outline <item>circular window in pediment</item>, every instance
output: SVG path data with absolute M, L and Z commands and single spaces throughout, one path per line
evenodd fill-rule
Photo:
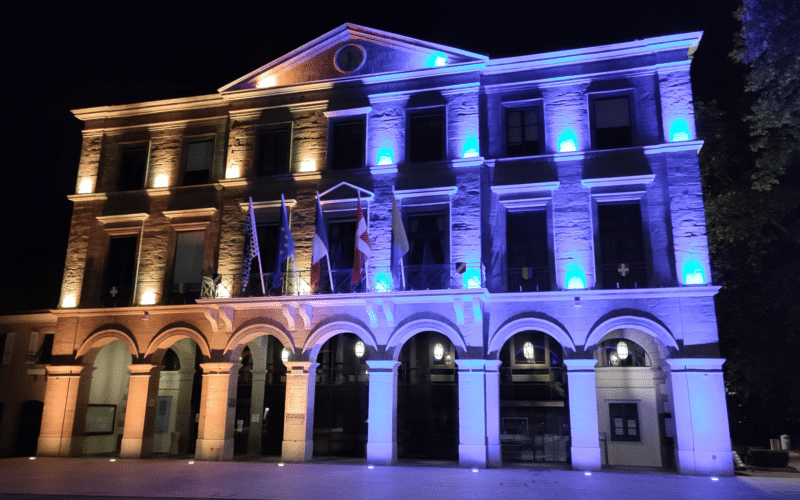
M 360 68 L 364 62 L 365 58 L 365 52 L 363 48 L 358 45 L 352 44 L 348 44 L 340 48 L 336 53 L 334 60 L 336 68 L 340 71 L 346 73 L 354 71 Z

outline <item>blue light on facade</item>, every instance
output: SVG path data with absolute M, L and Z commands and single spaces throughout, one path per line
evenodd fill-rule
M 375 292 L 390 292 L 392 289 L 392 285 L 393 281 L 392 278 L 391 273 L 387 272 L 381 272 L 375 275 Z
M 567 129 L 559 135 L 558 148 L 559 152 L 573 152 L 577 151 L 577 143 L 578 145 L 577 137 L 574 131 L 570 129 Z
M 581 269 L 574 266 L 567 270 L 566 279 L 567 289 L 586 289 L 586 280 L 585 275 Z
M 393 151 L 389 148 L 381 148 L 378 153 L 377 158 L 377 165 L 390 165 L 394 164 L 394 156 Z
M 697 261 L 693 260 L 685 263 L 683 267 L 683 282 L 687 285 L 701 285 L 706 284 L 705 273 L 703 268 Z
M 481 277 L 479 269 L 471 268 L 464 272 L 463 277 L 463 289 L 477 289 L 481 288 Z
M 690 132 L 687 120 L 675 120 L 670 127 L 670 138 L 671 142 L 681 142 L 690 140 Z
M 478 141 L 477 137 L 470 137 L 465 140 L 463 146 L 462 158 L 473 158 L 479 156 L 479 152 Z

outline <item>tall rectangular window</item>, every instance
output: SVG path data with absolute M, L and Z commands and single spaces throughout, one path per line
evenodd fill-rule
M 148 160 L 148 145 L 124 147 L 121 151 L 119 179 L 118 182 L 118 191 L 126 191 L 143 189 Z
M 408 161 L 414 163 L 418 162 L 439 161 L 445 159 L 445 118 L 443 109 L 434 109 L 413 112 L 409 114 L 408 135 Z
M 506 219 L 506 246 L 508 291 L 550 291 L 550 265 L 546 210 L 538 211 L 508 212 Z
M 136 236 L 118 236 L 110 239 L 104 279 L 102 302 L 104 307 L 114 307 L 129 306 L 132 300 L 136 276 L 137 244 L 138 240 Z
M 257 175 L 262 176 L 284 174 L 289 173 L 290 167 L 291 131 L 290 127 L 286 126 L 263 129 L 258 133 L 258 139 L 256 161 L 256 169 Z
M 203 260 L 205 231 L 186 231 L 177 233 L 173 277 L 173 303 L 186 303 L 200 296 L 203 272 Z
M 597 98 L 592 101 L 593 109 L 592 117 L 593 131 L 593 141 L 594 149 L 613 149 L 633 146 L 633 136 L 631 122 L 630 107 L 628 95 L 604 98 Z
M 603 288 L 638 288 L 647 286 L 647 274 L 644 238 L 640 206 L 637 202 L 617 205 L 598 205 L 598 215 L 600 246 L 600 263 Z
M 364 166 L 365 146 L 365 122 L 363 117 L 350 118 L 333 120 L 330 125 L 329 162 L 329 167 L 335 170 L 355 168 Z
M 191 185 L 208 184 L 213 163 L 214 147 L 214 139 L 208 139 L 206 140 L 194 141 L 187 143 L 187 149 L 185 170 L 184 174 L 183 185 Z
M 447 214 L 442 212 L 430 213 L 409 213 L 406 226 L 409 244 L 409 250 L 405 257 L 406 288 L 416 290 L 449 288 L 451 272 L 448 256 L 449 231 Z
M 520 156 L 528 156 L 541 154 L 543 139 L 543 128 L 541 122 L 541 109 L 537 107 L 520 109 L 506 109 L 506 154 L 511 157 Z
M 612 441 L 641 441 L 638 412 L 638 405 L 635 403 L 609 403 L 610 436 Z
M 356 220 L 339 220 L 329 222 L 327 233 L 329 246 L 329 253 L 331 270 L 331 274 L 333 281 L 332 288 L 334 292 L 348 292 L 352 291 L 352 271 L 354 263 L 355 249 Z

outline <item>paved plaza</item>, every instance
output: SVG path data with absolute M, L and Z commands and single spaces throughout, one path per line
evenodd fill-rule
M 452 467 L 375 466 L 322 463 L 289 464 L 242 462 L 195 462 L 175 460 L 144 460 L 68 458 L 13 458 L 0 460 L 0 499 L 63 498 L 101 500 L 105 498 L 217 498 L 301 500 L 306 499 L 411 499 L 415 500 L 526 499 L 655 499 L 711 500 L 724 499 L 800 499 L 800 474 L 766 473 L 751 477 L 742 476 L 714 479 L 664 473 L 602 472 L 586 473 L 579 471 L 523 468 L 474 470 Z

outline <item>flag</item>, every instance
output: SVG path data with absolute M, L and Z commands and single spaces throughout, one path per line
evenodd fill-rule
M 393 239 L 392 258 L 392 274 L 395 275 L 398 271 L 398 266 L 402 264 L 403 256 L 408 252 L 410 247 L 398 206 L 397 207 L 396 199 L 393 199 L 392 216 L 392 235 Z
M 360 192 L 359 195 L 357 214 L 357 225 L 355 239 L 354 263 L 352 277 L 352 284 L 357 285 L 364 277 L 363 269 L 368 258 L 372 256 L 372 251 L 369 239 L 367 227 L 367 223 L 360 205 Z
M 280 231 L 278 245 L 278 251 L 276 257 L 275 268 L 272 281 L 272 288 L 275 289 L 281 288 L 281 278 L 282 274 L 281 267 L 282 263 L 288 259 L 293 257 L 294 249 L 294 245 L 285 204 L 283 193 L 281 196 L 281 214 Z
M 328 266 L 330 269 L 330 263 L 328 247 L 328 242 L 321 204 L 318 196 L 317 201 L 315 228 L 313 239 L 312 254 L 311 283 L 311 290 L 319 290 L 321 279 L 321 259 L 328 257 Z
M 248 216 L 245 233 L 246 245 L 242 270 L 242 291 L 246 289 L 249 283 L 249 278 L 251 271 L 251 266 L 253 258 L 258 258 L 259 271 L 261 271 L 261 261 L 256 228 L 255 216 L 253 207 L 252 198 L 249 198 L 249 205 Z M 262 288 L 262 293 L 264 293 L 263 274 L 261 272 Z

